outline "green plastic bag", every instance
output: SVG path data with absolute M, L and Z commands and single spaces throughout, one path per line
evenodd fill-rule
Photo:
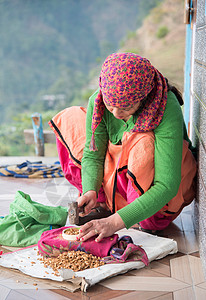
M 29 195 L 22 192 L 23 191 L 18 191 L 15 196 L 15 200 L 10 204 L 10 210 L 9 215 L 0 220 L 0 245 L 19 247 L 23 247 L 32 245 L 37 243 L 40 238 L 41 234 L 45 231 L 52 229 L 58 228 L 64 226 L 66 222 L 68 214 L 68 208 L 60 206 L 56 207 L 48 206 L 32 201 Z

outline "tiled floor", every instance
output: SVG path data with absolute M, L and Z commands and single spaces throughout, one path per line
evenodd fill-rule
M 86 293 L 79 291 L 72 293 L 57 286 L 55 289 L 50 289 L 49 284 L 43 282 L 35 279 L 35 282 L 39 285 L 37 290 L 33 285 L 34 279 L 23 275 L 16 271 L 0 268 L 0 300 L 14 300 L 45 299 L 55 300 L 72 299 L 95 300 L 99 299 L 103 300 L 112 299 L 116 300 L 131 299 L 140 299 L 144 300 L 149 299 L 170 300 L 206 299 L 206 282 L 203 273 L 198 250 L 198 246 L 194 230 L 191 207 L 187 207 L 169 228 L 162 233 L 162 236 L 172 238 L 177 241 L 179 252 L 176 254 L 168 256 L 160 260 L 151 262 L 149 266 L 139 270 L 133 270 L 123 275 L 118 276 L 105 280 L 89 289 Z M 15 193 L 19 190 L 29 194 L 34 201 L 38 201 L 47 205 L 60 205 L 67 206 L 69 201 L 76 198 L 78 192 L 64 179 L 17 179 L 0 177 L 0 216 L 7 215 L 9 211 L 9 205 L 14 199 Z M 0 165 L 10 163 L 17 162 L 17 158 L 0 158 Z M 44 162 L 54 162 L 56 159 L 48 158 L 43 158 Z M 18 158 L 18 162 L 24 162 L 24 158 Z M 30 158 L 34 162 L 37 158 Z

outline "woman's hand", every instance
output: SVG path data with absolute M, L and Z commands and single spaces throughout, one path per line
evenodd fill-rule
M 81 211 L 81 216 L 83 216 L 89 214 L 93 208 L 97 207 L 97 196 L 96 191 L 89 191 L 84 194 L 85 195 L 80 196 L 77 200 L 79 209 L 80 208 L 84 208 L 83 211 L 82 213 Z
M 117 231 L 125 227 L 125 225 L 123 221 L 120 216 L 116 213 L 106 218 L 95 220 L 93 220 L 81 226 L 79 236 L 78 234 L 77 239 L 81 241 L 85 241 L 93 236 L 97 236 L 95 240 L 96 242 L 100 242 L 104 237 L 107 237 L 112 235 Z

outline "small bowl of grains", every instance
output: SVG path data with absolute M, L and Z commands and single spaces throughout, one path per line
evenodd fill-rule
M 76 240 L 76 237 L 79 233 L 79 229 L 81 228 L 77 227 L 69 227 L 71 228 L 67 228 L 62 231 L 62 237 L 67 240 L 73 241 Z

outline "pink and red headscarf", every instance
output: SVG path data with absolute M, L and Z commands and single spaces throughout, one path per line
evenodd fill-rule
M 154 130 L 161 122 L 164 112 L 167 100 L 167 84 L 165 79 L 161 73 L 153 66 L 151 64 L 149 60 L 132 53 L 114 53 L 107 57 L 107 58 L 103 64 L 99 80 L 99 92 L 95 100 L 92 121 L 92 140 L 90 146 L 90 150 L 97 150 L 95 146 L 95 131 L 102 119 L 105 108 L 104 102 L 108 105 L 120 108 L 126 108 L 131 107 L 146 98 L 150 93 L 141 112 L 138 116 L 132 132 L 144 132 Z

